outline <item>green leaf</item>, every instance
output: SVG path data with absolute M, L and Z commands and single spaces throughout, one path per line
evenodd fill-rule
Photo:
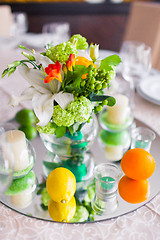
M 55 130 L 56 138 L 64 137 L 62 136 L 64 136 L 66 131 L 66 127 L 64 126 L 60 126 L 62 127 L 57 127 L 56 132 Z
M 72 92 L 73 91 L 78 91 L 79 88 L 80 90 L 80 83 L 82 79 L 82 75 L 87 73 L 88 72 L 88 68 L 84 67 L 86 66 L 80 65 L 75 65 L 73 71 L 67 71 L 67 74 L 65 75 L 65 79 L 62 85 L 63 90 L 66 91 Z
M 112 55 L 108 57 L 107 57 L 101 61 L 100 69 L 105 69 L 107 71 L 114 70 L 114 68 L 112 66 L 116 67 L 121 61 L 120 57 L 119 56 L 115 54 L 116 55 Z
M 2 75 L 1 79 L 2 78 L 8 73 L 9 69 L 10 68 L 7 68 L 3 71 Z
M 22 63 L 19 61 L 15 61 L 12 63 L 7 65 L 8 67 L 9 68 L 16 67 L 20 65 Z
M 27 50 L 33 53 L 34 52 L 30 49 L 25 47 L 26 46 L 18 45 L 19 48 Z
M 45 206 L 43 203 L 41 204 L 40 205 L 43 211 L 47 211 L 48 210 L 48 206 Z
M 57 128 L 58 127 L 56 123 L 52 122 L 52 124 L 53 128 Z
M 11 68 L 10 68 L 8 72 L 8 76 L 9 76 L 13 73 L 15 72 L 16 68 L 17 67 L 13 67 Z
M 107 98 L 108 102 L 107 105 L 110 106 L 114 106 L 116 103 L 116 99 L 115 98 L 110 96 L 111 97 Z
M 35 57 L 34 56 L 29 54 L 25 52 L 22 52 L 22 56 L 23 55 L 28 59 L 31 61 L 35 61 Z
M 107 104 L 108 106 L 112 106 L 115 105 L 116 101 L 116 99 L 114 97 L 105 95 L 92 95 L 90 99 L 91 101 L 95 101 L 96 102 L 100 101 L 100 102 L 106 99 L 107 99 L 108 103 Z
M 43 161 L 43 165 L 47 168 L 51 170 L 52 170 L 61 166 L 61 164 L 60 163 L 52 162 Z
M 70 133 L 73 137 L 73 125 L 70 125 L 72 126 L 68 127 Z
M 38 183 L 37 188 L 42 188 L 46 187 L 46 182 L 43 182 L 39 184 Z

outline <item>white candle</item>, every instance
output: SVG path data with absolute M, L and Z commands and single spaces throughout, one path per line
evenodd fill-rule
M 14 206 L 19 208 L 22 209 L 27 207 L 31 204 L 33 196 L 32 198 L 32 187 L 29 187 L 31 188 L 25 190 L 18 194 L 10 196 L 10 201 Z
M 105 147 L 105 155 L 107 159 L 107 160 L 112 161 L 118 161 L 122 158 L 123 154 L 123 148 L 125 148 L 121 145 L 117 146 L 107 145 Z
M 107 114 L 107 122 L 111 124 L 119 125 L 125 123 L 127 116 L 129 108 L 129 101 L 128 97 L 124 96 L 126 95 L 119 94 L 115 96 L 116 102 L 116 104 L 112 107 L 108 107 Z
M 6 132 L 6 135 L 9 142 L 10 143 L 14 158 L 15 171 L 20 171 L 26 169 L 29 164 L 29 159 L 27 146 L 24 132 L 23 132 L 19 130 L 11 130 Z

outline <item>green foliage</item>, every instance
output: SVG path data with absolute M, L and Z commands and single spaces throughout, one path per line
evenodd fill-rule
M 55 133 L 57 138 L 63 137 L 65 135 L 66 131 L 66 127 L 64 126 L 60 126 L 62 127 L 57 127 Z
M 114 70 L 113 66 L 114 67 L 116 67 L 121 61 L 120 57 L 119 56 L 115 54 L 116 55 L 112 55 L 108 57 L 107 57 L 101 61 L 100 69 L 105 69 L 107 71 Z
M 108 101 L 106 102 L 108 106 L 114 106 L 116 102 L 116 99 L 114 97 L 105 95 L 92 95 L 90 99 L 92 101 L 96 102 L 101 101 L 99 102 L 106 100 Z

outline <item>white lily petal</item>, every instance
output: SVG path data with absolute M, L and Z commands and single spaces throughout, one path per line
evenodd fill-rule
M 88 51 L 82 50 L 78 50 L 78 52 L 77 56 L 82 57 L 84 57 L 90 61 L 92 61 L 92 60 L 88 53 L 86 52 Z
M 98 69 L 100 67 L 101 61 L 102 60 L 98 60 L 95 62 L 94 63 L 97 67 Z
M 35 90 L 34 88 L 29 88 L 27 89 L 19 96 L 12 95 L 9 103 L 13 106 L 15 106 L 22 102 L 23 101 L 31 100 L 36 91 Z
M 74 95 L 69 93 L 63 93 L 62 91 L 54 95 L 54 97 L 55 101 L 59 104 L 62 109 L 65 109 L 67 106 L 71 101 L 74 101 Z
M 51 90 L 50 89 L 49 84 L 44 83 L 44 80 L 45 76 L 41 70 L 35 69 L 29 69 L 28 67 L 24 66 L 20 66 L 19 69 L 20 74 L 27 80 L 27 82 L 41 93 L 50 93 Z
M 99 57 L 99 45 L 95 44 L 96 45 L 91 44 L 90 47 L 90 56 L 93 61 L 97 60 Z
M 61 86 L 61 82 L 56 79 L 52 80 L 49 84 L 49 87 L 51 91 L 53 94 L 58 92 L 59 91 Z
M 32 100 L 32 104 L 34 111 L 36 115 L 39 120 L 38 126 L 45 126 L 50 121 L 53 114 L 53 105 L 54 95 L 52 94 L 43 94 L 37 93 L 33 96 Z
M 35 53 L 34 56 L 37 64 L 42 64 L 42 67 L 45 69 L 49 64 L 53 64 L 53 61 L 52 63 L 51 59 L 47 58 L 49 57 L 43 56 L 43 55 L 39 53 Z

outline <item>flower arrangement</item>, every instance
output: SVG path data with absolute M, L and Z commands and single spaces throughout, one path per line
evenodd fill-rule
M 121 62 L 120 58 L 116 55 L 109 56 L 102 60 L 99 59 L 99 45 L 95 44 L 88 44 L 85 37 L 78 34 L 72 36 L 69 41 L 61 43 L 55 46 L 49 44 L 45 46 L 45 52 L 38 53 L 23 46 L 18 46 L 24 50 L 22 53 L 26 59 L 19 61 L 15 61 L 7 66 L 7 67 L 2 74 L 2 79 L 7 73 L 9 77 L 18 68 L 23 78 L 27 80 L 30 85 L 20 96 L 12 96 L 10 103 L 14 106 L 25 100 L 31 100 L 32 102 L 33 109 L 37 118 L 37 130 L 41 133 L 54 134 L 58 137 L 63 137 L 68 130 L 73 135 L 74 131 L 80 130 L 82 125 L 90 120 L 93 112 L 97 113 L 103 109 L 101 108 L 105 105 L 111 106 L 115 104 L 115 99 L 111 96 L 107 96 L 103 94 L 103 89 L 109 87 L 109 83 L 115 76 L 115 67 Z

